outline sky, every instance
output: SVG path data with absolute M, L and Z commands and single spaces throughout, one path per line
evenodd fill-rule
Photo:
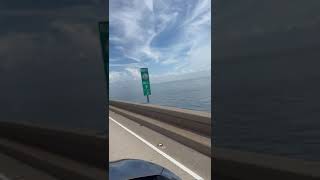
M 109 37 L 109 50 L 110 56 L 109 61 L 109 83 L 111 89 L 113 84 L 127 83 L 129 81 L 140 80 L 140 75 L 139 68 L 144 67 L 149 68 L 150 81 L 153 83 L 170 81 L 187 77 L 201 75 L 205 74 L 210 77 L 211 63 L 211 0 L 134 0 L 130 1 L 124 0 L 109 0 L 109 26 L 110 30 Z

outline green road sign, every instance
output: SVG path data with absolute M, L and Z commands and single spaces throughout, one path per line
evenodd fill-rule
M 108 71 L 109 66 L 108 59 L 108 41 L 109 37 L 108 30 L 108 22 L 106 21 L 102 21 L 104 22 L 99 22 L 99 25 L 100 41 L 102 49 L 102 54 L 104 63 L 104 67 L 106 78 L 110 77 L 109 76 Z
M 141 68 L 140 71 L 141 72 L 142 84 L 144 96 L 152 95 L 151 94 L 150 82 L 149 79 L 148 68 Z

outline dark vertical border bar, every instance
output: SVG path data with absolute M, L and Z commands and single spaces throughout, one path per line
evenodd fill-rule
M 214 34 L 215 23 L 214 19 L 216 11 L 215 6 L 216 2 L 215 0 L 211 2 L 211 176 L 212 179 L 216 179 L 214 171 L 214 165 L 215 147 L 215 143 L 214 128 L 216 124 L 216 120 L 215 111 L 216 110 L 215 105 L 215 93 L 214 88 L 216 87 L 214 83 L 215 83 L 216 74 L 214 64 L 214 60 L 212 56 L 213 56 L 214 48 L 213 38 Z M 214 28 L 212 28 L 213 25 Z
M 100 40 L 102 53 L 102 58 L 103 58 L 105 74 L 106 82 L 107 103 L 105 107 L 106 111 L 105 113 L 106 115 L 107 127 L 106 128 L 106 145 L 107 149 L 106 154 L 106 169 L 107 175 L 108 177 L 109 161 L 109 122 L 108 124 L 109 111 L 108 106 L 109 108 L 109 22 L 107 21 L 102 21 L 98 23 L 99 32 L 100 36 Z

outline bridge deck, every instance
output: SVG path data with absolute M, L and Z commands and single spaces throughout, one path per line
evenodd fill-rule
M 169 169 L 183 179 L 196 179 L 195 176 L 198 176 L 204 179 L 211 179 L 211 158 L 200 153 L 169 138 L 161 134 L 143 126 L 141 126 L 137 123 L 115 113 L 109 110 L 109 160 L 111 161 L 128 158 L 141 159 L 153 162 Z M 159 143 L 163 144 L 162 148 L 158 146 Z M 157 150 L 153 149 L 150 145 L 157 148 Z M 138 138 L 141 137 L 145 142 Z M 178 163 L 174 162 L 175 159 Z

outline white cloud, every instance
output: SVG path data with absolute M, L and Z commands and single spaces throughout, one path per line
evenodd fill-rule
M 125 68 L 126 71 L 128 71 L 133 79 L 134 80 L 138 80 L 140 77 L 140 72 L 138 68 Z
M 153 0 L 144 0 L 145 4 L 146 4 L 150 11 L 153 11 Z
M 175 64 L 179 62 L 179 60 L 171 58 L 166 60 L 165 60 L 160 63 L 167 65 L 174 64 Z
M 155 67 L 152 69 L 168 68 L 168 65 L 173 68 L 159 70 L 153 74 L 160 78 L 169 72 L 175 71 L 174 74 L 183 76 L 186 73 L 206 70 L 210 70 L 211 66 L 211 47 L 210 43 L 211 35 L 211 0 L 188 0 L 184 1 L 174 0 L 159 0 L 155 1 L 151 0 L 134 0 L 130 1 L 114 0 L 110 0 L 110 25 L 118 30 L 116 33 L 110 35 L 110 40 L 122 49 L 123 57 L 135 60 L 137 62 L 132 65 L 132 62 L 128 63 L 126 68 L 125 65 L 122 70 L 123 78 L 136 79 L 140 77 L 139 71 L 131 69 L 141 66 Z M 173 34 L 172 36 L 168 35 L 167 38 L 172 38 L 166 46 L 159 47 L 153 43 L 162 38 L 166 38 L 166 34 Z M 119 58 L 119 61 L 123 61 L 123 58 Z M 113 64 L 120 64 L 114 61 Z
M 132 64 L 132 67 L 125 67 L 125 70 L 123 71 L 110 71 L 109 74 L 109 83 L 113 84 L 113 83 L 117 82 L 118 83 L 125 83 L 129 81 L 135 81 L 140 79 L 140 69 L 139 65 L 133 66 Z M 119 66 L 121 66 L 120 64 Z
M 191 69 L 193 73 L 194 72 L 199 71 L 210 70 L 211 68 L 211 46 L 212 45 L 208 44 L 207 45 L 195 48 L 192 50 L 191 50 L 187 61 L 187 65 L 184 67 L 182 68 L 187 69 Z M 193 68 L 190 68 L 191 67 Z
M 113 83 L 122 79 L 123 79 L 123 73 L 121 72 L 110 71 L 109 74 L 109 82 L 112 83 Z

